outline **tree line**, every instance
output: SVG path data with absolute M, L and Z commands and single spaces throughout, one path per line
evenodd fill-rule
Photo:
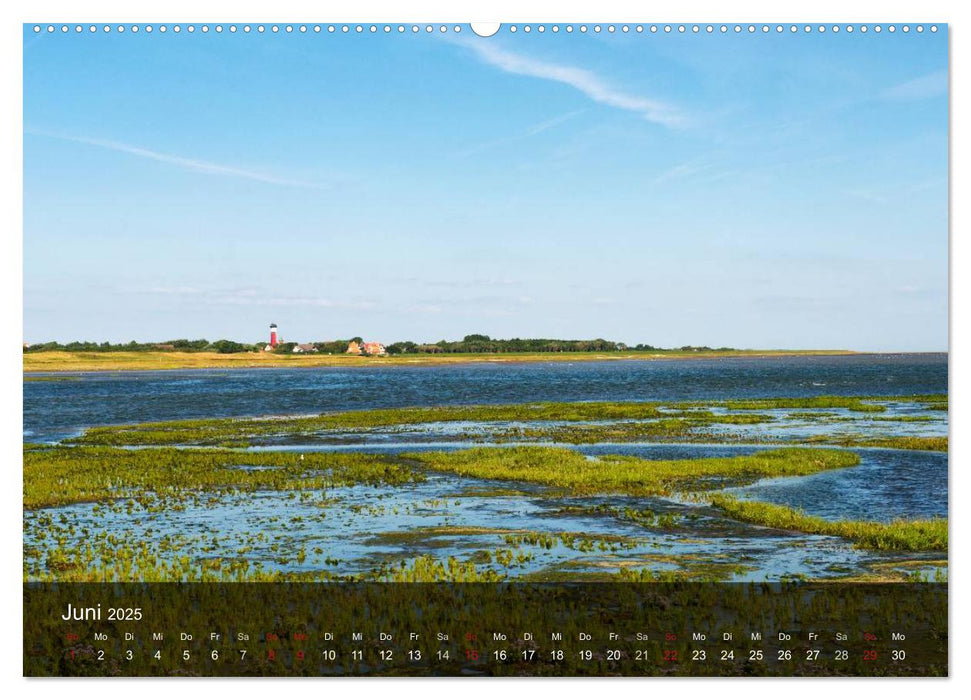
M 398 341 L 384 346 L 388 354 L 510 353 L 610 352 L 621 351 L 662 351 L 666 349 L 647 344 L 628 345 L 624 343 L 599 338 L 590 340 L 574 340 L 531 338 L 494 339 L 482 334 L 471 334 L 458 341 L 441 340 L 434 343 L 421 343 L 410 341 Z M 120 343 L 75 341 L 67 343 L 49 342 L 25 346 L 24 352 L 64 351 L 73 352 L 139 352 L 162 351 L 236 353 L 262 351 L 266 345 L 265 341 L 247 344 L 224 339 L 214 341 L 179 339 L 153 343 Z M 350 342 L 363 343 L 360 336 L 343 340 L 321 341 L 310 343 L 320 354 L 344 354 Z M 732 350 L 726 347 L 714 348 L 707 346 L 682 346 L 676 350 L 687 352 L 695 351 Z M 297 343 L 281 343 L 273 352 L 280 354 L 292 354 Z
M 423 353 L 427 354 L 450 353 L 531 353 L 554 352 L 607 352 L 631 349 L 626 344 L 603 339 L 577 340 L 530 338 L 492 339 L 488 335 L 471 334 L 458 341 L 441 340 L 435 343 L 417 343 L 410 341 L 399 341 L 385 347 L 390 354 L 410 354 Z M 636 346 L 645 349 L 655 349 L 651 346 Z
M 178 339 L 161 342 L 142 343 L 135 341 L 120 343 L 81 341 L 62 343 L 54 341 L 34 344 L 24 347 L 24 353 L 52 351 L 83 352 L 140 352 L 161 351 L 233 353 L 254 351 L 263 347 L 264 343 L 247 344 L 224 339 L 213 341 L 202 339 L 194 340 Z

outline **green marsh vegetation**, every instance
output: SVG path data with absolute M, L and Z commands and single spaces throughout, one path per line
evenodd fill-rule
M 533 424 L 528 427 L 497 428 L 490 436 L 497 442 L 516 441 L 538 441 L 568 444 L 595 444 L 607 442 L 665 441 L 679 440 L 692 441 L 707 441 L 713 438 L 704 428 L 715 425 L 751 425 L 770 422 L 775 418 L 762 414 L 713 414 L 708 411 L 690 411 L 673 418 L 670 413 L 656 420 L 644 421 L 628 421 L 597 423 L 557 424 L 546 426 Z
M 495 582 L 505 580 L 505 575 L 498 573 L 491 569 L 479 570 L 473 562 L 462 562 L 454 557 L 449 557 L 443 561 L 431 556 L 425 555 L 408 562 L 402 562 L 400 566 L 388 569 L 377 578 L 382 581 L 404 583 L 439 582 L 464 583 L 483 582 Z
M 404 545 L 413 546 L 427 544 L 431 541 L 447 538 L 452 538 L 470 536 L 504 536 L 518 531 L 508 529 L 473 526 L 431 526 L 405 530 L 399 530 L 377 533 L 369 540 L 369 544 L 392 545 Z
M 721 563 L 676 570 L 670 570 L 647 568 L 624 567 L 614 576 L 615 580 L 636 583 L 690 582 L 718 582 L 731 580 L 733 576 L 747 572 L 749 568 L 742 565 L 729 563 Z
M 728 495 L 717 494 L 710 497 L 712 505 L 734 519 L 774 528 L 823 535 L 829 535 L 849 539 L 861 547 L 878 550 L 919 551 L 946 551 L 948 544 L 948 519 L 912 520 L 900 520 L 887 523 L 863 521 L 830 521 L 784 506 L 762 502 L 741 500 Z
M 813 436 L 805 439 L 806 444 L 825 444 L 846 447 L 868 447 L 943 452 L 948 452 L 948 436 L 886 436 L 872 437 L 849 435 L 840 435 L 838 436 Z
M 602 504 L 601 505 L 583 506 L 573 505 L 561 507 L 555 512 L 559 515 L 572 516 L 608 516 L 621 521 L 635 523 L 646 529 L 662 531 L 677 530 L 685 526 L 687 520 L 692 520 L 695 516 L 686 516 L 680 513 L 657 513 L 650 509 L 640 509 L 627 506 L 622 507 Z
M 639 544 L 636 539 L 619 535 L 609 536 L 591 536 L 584 533 L 568 532 L 553 533 L 541 532 L 525 532 L 506 535 L 504 539 L 505 543 L 513 547 L 519 547 L 525 545 L 542 548 L 548 550 L 558 546 L 581 552 L 615 552 L 634 548 Z
M 918 416 L 910 415 L 901 415 L 897 416 L 877 416 L 869 418 L 869 420 L 881 422 L 913 422 L 917 423 L 922 422 L 933 422 L 938 420 L 936 417 L 923 415 Z
M 898 436 L 896 437 L 870 438 L 859 441 L 857 445 L 862 446 L 881 447 L 897 449 L 924 450 L 931 451 L 948 452 L 948 436 L 933 437 L 909 436 Z
M 680 491 L 694 491 L 748 483 L 766 477 L 806 475 L 829 469 L 851 467 L 859 463 L 859 457 L 853 452 L 829 449 L 787 448 L 762 451 L 754 454 L 734 457 L 673 460 L 651 460 L 621 455 L 606 455 L 593 459 L 566 448 L 530 446 L 475 448 L 451 452 L 410 453 L 401 456 L 428 469 L 449 472 L 469 477 L 534 483 L 565 489 L 574 494 L 670 495 Z
M 595 513 L 608 515 L 626 521 L 635 523 L 645 528 L 655 530 L 673 530 L 684 526 L 684 518 L 681 514 L 657 513 L 650 509 L 637 509 L 630 507 L 598 506 L 591 509 Z
M 712 505 L 731 520 L 808 533 L 840 536 L 863 548 L 893 551 L 947 550 L 947 519 L 898 523 L 831 522 L 775 506 L 732 500 L 713 491 L 770 477 L 797 476 L 856 466 L 860 456 L 838 446 L 947 451 L 947 436 L 866 434 L 894 422 L 919 424 L 942 420 L 932 415 L 885 415 L 894 402 L 939 411 L 947 409 L 946 395 L 895 397 L 815 397 L 726 401 L 545 403 L 487 406 L 455 406 L 349 411 L 306 417 L 269 417 L 189 420 L 94 428 L 63 446 L 24 444 L 24 511 L 86 503 L 115 515 L 121 529 L 90 526 L 84 533 L 42 511 L 24 521 L 32 536 L 25 550 L 24 577 L 30 580 L 119 581 L 279 581 L 377 580 L 384 581 L 490 581 L 548 575 L 566 580 L 726 580 L 743 573 L 736 561 L 695 566 L 629 552 L 634 540 L 651 543 L 672 532 L 687 543 L 698 528 L 693 515 L 628 506 L 563 506 L 563 516 L 601 516 L 643 527 L 643 534 L 634 539 L 593 534 L 491 529 L 453 523 L 461 498 L 489 497 L 513 499 L 600 495 L 680 497 Z M 335 434 L 350 443 L 369 433 L 408 431 L 438 423 L 453 423 L 448 439 L 585 444 L 644 441 L 781 443 L 780 447 L 732 457 L 660 460 L 612 454 L 588 457 L 567 448 L 525 444 L 391 455 L 356 452 L 252 452 L 232 448 Z M 382 562 L 368 570 L 342 568 L 339 552 L 331 552 L 324 541 L 307 538 L 334 507 L 347 517 L 376 518 L 399 514 L 399 505 L 380 501 L 388 491 L 377 491 L 372 502 L 344 503 L 327 489 L 349 486 L 403 486 L 424 481 L 430 471 L 505 483 L 463 487 L 442 497 L 402 506 L 404 515 L 441 518 L 436 526 L 391 532 L 388 526 L 370 531 L 371 538 L 415 558 Z M 291 518 L 266 517 L 272 534 L 246 532 L 237 542 L 211 537 L 167 535 L 146 546 L 126 526 L 141 519 L 163 523 L 167 513 L 218 503 L 223 497 L 242 503 L 258 492 L 273 492 L 316 508 Z M 850 422 L 862 432 L 777 438 L 770 432 L 717 432 L 713 426 L 784 425 L 789 419 L 817 423 Z M 467 558 L 424 552 L 455 543 L 465 550 L 487 536 L 494 539 Z M 581 553 L 575 565 L 522 572 L 556 559 L 562 548 Z M 603 570 L 590 570 L 594 557 L 601 554 Z
M 869 414 L 886 412 L 886 402 L 903 400 L 933 405 L 942 397 L 933 395 L 915 397 L 837 397 L 833 396 L 719 401 L 661 402 L 589 402 L 425 407 L 350 411 L 305 417 L 270 417 L 182 420 L 91 428 L 70 442 L 75 444 L 142 446 L 146 445 L 247 446 L 279 439 L 313 439 L 329 432 L 353 432 L 444 423 L 486 424 L 487 431 L 458 431 L 452 439 L 545 440 L 577 444 L 611 441 L 690 439 L 710 439 L 704 428 L 719 424 L 751 425 L 776 421 L 773 416 L 751 411 L 813 409 L 812 413 L 799 413 L 801 420 L 832 421 L 836 415 L 820 413 L 820 409 L 845 409 L 854 413 Z M 528 423 L 522 427 L 508 423 Z M 743 414 L 725 411 L 749 411 Z
M 326 501 L 326 489 L 343 485 L 403 485 L 423 480 L 425 469 L 503 480 L 538 483 L 576 493 L 662 494 L 684 489 L 750 481 L 765 475 L 804 474 L 856 464 L 856 454 L 829 449 L 782 449 L 738 457 L 695 460 L 655 461 L 612 455 L 593 460 L 566 448 L 534 447 L 477 448 L 458 452 L 432 452 L 394 457 L 366 454 L 245 452 L 221 449 L 49 447 L 24 451 L 24 510 L 93 502 L 96 518 L 102 509 L 137 520 L 183 508 L 186 502 L 204 507 L 224 496 L 239 496 L 258 491 L 278 491 Z M 271 570 L 248 556 L 255 546 L 272 552 L 279 565 L 303 564 L 308 546 L 286 535 L 303 517 L 276 524 L 276 534 L 267 537 L 261 532 L 236 540 L 170 534 L 145 542 L 116 531 L 86 525 L 80 533 L 69 516 L 45 510 L 30 522 L 31 546 L 25 553 L 25 576 L 31 580 L 110 581 L 213 581 L 344 580 L 328 569 Z M 548 549 L 555 545 L 582 553 L 630 550 L 636 540 L 621 536 L 488 530 L 480 528 L 442 527 L 436 529 L 381 534 L 388 544 L 428 545 L 428 539 L 491 535 L 507 547 L 489 556 L 498 569 L 477 570 L 474 562 L 453 562 L 419 558 L 404 566 L 386 566 L 363 574 L 368 579 L 396 581 L 432 580 L 459 581 L 494 580 L 533 557 L 521 547 Z M 654 529 L 674 526 L 675 518 L 630 508 L 604 512 Z M 372 516 L 386 512 L 380 503 L 365 503 L 354 512 Z M 318 547 L 316 561 L 331 562 Z M 278 517 L 264 518 L 271 527 Z M 322 501 L 322 518 L 329 505 Z
M 911 397 L 905 397 L 905 400 L 909 400 L 921 404 L 925 410 L 948 411 L 948 394 L 927 394 L 925 395 L 915 395 Z
M 197 450 L 166 448 L 151 448 L 132 450 L 104 447 L 53 447 L 24 450 L 23 493 L 25 509 L 132 497 L 140 503 L 151 503 L 159 499 L 168 501 L 191 497 L 197 494 L 227 491 L 250 492 L 259 490 L 298 491 L 361 483 L 397 485 L 421 480 L 423 476 L 398 460 L 379 455 L 316 453 L 304 455 L 282 452 L 242 452 L 227 450 Z
M 850 411 L 868 413 L 886 411 L 886 406 L 872 402 L 876 400 L 886 400 L 891 397 L 855 397 L 833 396 L 818 396 L 816 397 L 781 398 L 742 399 L 721 401 L 712 403 L 728 409 L 743 410 L 796 409 L 844 408 Z
M 296 418 L 284 417 L 186 420 L 91 428 L 73 442 L 80 444 L 123 445 L 210 444 L 236 440 L 248 441 L 261 436 L 308 435 L 327 430 L 357 430 L 445 422 L 483 422 L 544 421 L 582 422 L 586 421 L 659 419 L 664 416 L 656 403 L 597 403 L 546 403 L 503 405 L 454 406 L 363 410 Z

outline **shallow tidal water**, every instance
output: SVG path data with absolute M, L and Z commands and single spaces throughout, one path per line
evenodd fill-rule
M 945 555 L 873 552 L 855 548 L 846 540 L 769 529 L 730 520 L 712 508 L 672 498 L 576 497 L 535 485 L 479 480 L 431 472 L 425 482 L 400 486 L 352 486 L 320 492 L 226 495 L 212 501 L 185 504 L 185 509 L 148 512 L 139 506 L 106 508 L 84 503 L 24 513 L 26 565 L 42 567 L 48 540 L 40 540 L 41 521 L 57 522 L 65 546 L 77 546 L 90 533 L 111 533 L 124 540 L 153 543 L 164 537 L 181 538 L 180 554 L 201 558 L 245 557 L 268 571 L 301 571 L 353 576 L 424 556 L 453 557 L 511 576 L 565 577 L 615 571 L 623 567 L 713 575 L 723 580 L 778 580 L 785 577 L 832 578 L 878 571 L 899 563 L 911 571 Z M 390 406 L 592 400 L 673 400 L 825 395 L 888 395 L 946 393 L 946 355 L 777 358 L 697 361 L 551 363 L 388 368 L 147 372 L 79 375 L 79 381 L 24 382 L 24 441 L 57 441 L 95 425 L 224 415 L 299 414 Z M 947 517 L 947 455 L 943 453 L 855 447 L 861 465 L 804 477 L 769 479 L 728 491 L 738 496 L 791 506 L 828 519 L 893 520 L 899 518 Z M 879 421 L 839 409 L 826 410 L 833 420 L 804 420 L 785 411 L 759 411 L 773 415 L 770 424 L 710 426 L 752 444 L 636 443 L 566 446 L 588 455 L 629 454 L 653 460 L 731 456 L 774 447 L 754 443 L 763 438 L 803 439 L 818 435 L 946 436 L 947 414 L 903 401 L 889 405 L 882 417 L 921 416 L 920 422 Z M 269 449 L 390 452 L 489 445 L 489 425 L 437 423 L 325 435 L 310 444 L 278 444 Z M 649 510 L 666 519 L 654 525 L 633 522 L 619 515 L 626 509 Z M 539 533 L 552 536 L 541 543 L 521 539 Z M 482 440 L 467 440 L 481 427 Z
M 505 362 L 452 365 L 334 368 L 206 370 L 64 373 L 80 381 L 24 381 L 24 438 L 39 442 L 60 439 L 98 425 L 209 417 L 271 415 L 302 415 L 345 410 L 413 406 L 518 403 L 529 401 L 612 401 L 722 399 L 791 396 L 846 395 L 893 395 L 947 393 L 947 356 L 943 354 L 765 357 L 684 360 L 526 363 Z
M 307 494 L 314 498 L 304 501 L 273 492 L 224 497 L 215 503 L 190 505 L 183 511 L 158 513 L 96 510 L 90 503 L 37 511 L 27 517 L 28 532 L 31 519 L 65 514 L 78 530 L 108 530 L 130 541 L 149 541 L 163 537 L 183 537 L 191 544 L 180 551 L 199 557 L 235 557 L 241 547 L 247 547 L 246 558 L 260 563 L 264 571 L 326 571 L 336 575 L 359 574 L 428 554 L 438 558 L 453 557 L 493 565 L 480 553 L 507 550 L 528 557 L 496 569 L 513 576 L 616 570 L 621 566 L 667 571 L 717 572 L 722 580 L 775 580 L 792 575 L 827 578 L 894 561 L 899 555 L 873 553 L 850 547 L 838 539 L 772 530 L 729 520 L 711 508 L 658 498 L 606 497 L 568 497 L 536 487 L 432 474 L 426 482 L 396 487 L 345 487 Z M 646 509 L 677 518 L 673 525 L 654 529 L 594 510 L 598 507 Z M 550 547 L 520 543 L 511 547 L 505 536 L 523 532 L 580 535 L 591 544 L 568 546 L 560 539 Z M 26 545 L 40 544 L 28 535 Z

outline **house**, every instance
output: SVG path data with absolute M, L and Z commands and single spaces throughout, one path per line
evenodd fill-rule
M 388 354 L 383 344 L 376 342 L 363 342 L 351 341 L 348 346 L 345 352 L 352 355 L 373 355 L 382 356 Z
M 292 351 L 294 353 L 314 353 L 318 352 L 317 348 L 312 344 L 297 344 Z

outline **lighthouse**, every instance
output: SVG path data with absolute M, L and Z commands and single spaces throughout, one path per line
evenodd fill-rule
M 279 343 L 278 332 L 278 328 L 275 323 L 271 323 L 269 327 L 270 333 L 270 346 L 275 348 Z

